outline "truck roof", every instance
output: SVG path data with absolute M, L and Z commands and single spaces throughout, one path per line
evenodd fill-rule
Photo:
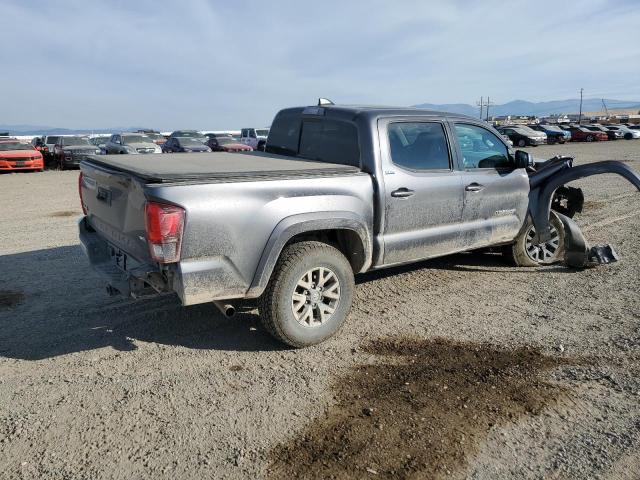
M 284 109 L 283 111 L 289 110 L 290 111 L 298 110 L 302 112 L 308 110 L 312 116 L 314 111 L 325 111 L 324 115 L 328 114 L 332 117 L 339 117 L 352 119 L 359 116 L 373 119 L 378 117 L 397 116 L 421 116 L 455 118 L 477 121 L 477 118 L 471 117 L 466 115 L 434 110 L 423 109 L 414 107 L 384 106 L 370 105 L 321 105 L 317 106 L 295 107 Z

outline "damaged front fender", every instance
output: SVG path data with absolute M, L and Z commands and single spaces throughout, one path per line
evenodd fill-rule
M 554 195 L 559 188 L 572 181 L 594 175 L 612 173 L 620 175 L 631 183 L 640 191 L 640 175 L 623 162 L 610 160 L 597 162 L 573 167 L 571 158 L 558 157 L 542 164 L 541 168 L 530 176 L 529 212 L 532 218 L 536 233 L 535 240 L 541 243 L 548 241 L 551 237 L 549 218 Z M 575 227 L 579 231 L 575 223 L 571 222 Z

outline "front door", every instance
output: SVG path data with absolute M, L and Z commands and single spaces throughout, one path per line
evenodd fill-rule
M 392 119 L 380 119 L 379 130 L 384 181 L 385 210 L 383 235 L 384 247 L 383 264 L 389 265 L 448 254 L 461 249 L 459 228 L 463 205 L 463 194 L 460 172 L 455 169 L 446 127 L 443 122 L 420 119 L 396 121 Z
M 462 213 L 462 231 L 470 248 L 476 248 L 513 240 L 517 235 L 526 218 L 528 209 L 529 179 L 525 169 L 515 169 L 513 157 L 509 153 L 507 145 L 499 137 L 483 126 L 467 123 L 455 122 L 452 128 L 457 141 L 458 154 L 461 160 L 461 175 L 464 191 L 464 207 Z

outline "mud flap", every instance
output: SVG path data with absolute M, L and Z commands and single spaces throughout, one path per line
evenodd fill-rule
M 568 267 L 575 268 L 585 268 L 592 267 L 603 264 L 608 264 L 618 261 L 619 257 L 613 248 L 609 245 L 598 245 L 589 247 L 581 231 L 576 223 L 570 218 L 562 214 L 556 212 L 557 216 L 563 224 L 565 237 L 564 236 L 565 257 L 564 262 Z

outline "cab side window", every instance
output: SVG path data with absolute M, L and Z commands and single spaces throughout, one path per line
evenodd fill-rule
M 388 124 L 388 135 L 392 162 L 401 167 L 412 170 L 449 170 L 451 166 L 448 144 L 443 125 L 436 122 L 399 122 Z
M 498 137 L 488 130 L 479 126 L 468 124 L 455 124 L 454 130 L 463 158 L 463 164 L 465 169 L 480 169 L 484 168 L 501 169 L 513 169 L 513 163 L 510 157 L 506 146 Z

